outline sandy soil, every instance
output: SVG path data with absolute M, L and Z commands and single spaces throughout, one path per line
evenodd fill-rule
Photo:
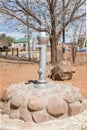
M 38 75 L 37 71 L 38 67 L 38 64 L 30 63 L 26 64 L 15 62 L 11 62 L 9 63 L 8 61 L 4 60 L 1 59 L 0 62 L 0 89 L 2 90 L 9 86 L 10 84 L 23 82 L 27 82 L 29 80 L 38 80 Z M 85 98 L 87 98 L 87 63 L 84 64 L 75 66 L 76 68 L 76 72 L 77 73 L 73 74 L 73 76 L 72 80 L 68 80 L 68 83 L 69 82 L 73 83 L 76 86 L 80 88 L 82 93 Z M 47 67 L 47 76 L 48 74 L 48 65 Z M 47 80 L 51 81 L 51 82 L 53 81 L 47 78 Z M 63 82 L 67 82 L 67 81 L 63 81 Z M 57 82 L 59 82 L 58 80 Z

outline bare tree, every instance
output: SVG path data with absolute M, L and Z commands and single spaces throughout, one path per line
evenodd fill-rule
M 28 0 L 30 5 L 30 9 L 27 5 L 26 0 L 0 0 L 0 13 L 8 16 L 8 15 L 12 18 L 14 18 L 31 28 L 37 31 L 46 31 L 50 34 L 51 52 L 51 60 L 53 65 L 57 64 L 57 44 L 64 29 L 72 22 L 76 20 L 78 20 L 86 15 L 86 10 L 83 8 L 85 8 L 86 0 L 65 0 L 65 4 L 63 7 L 61 0 Z M 28 15 L 30 19 L 27 23 L 26 21 L 26 18 L 27 14 Z M 42 27 L 41 29 L 41 24 L 44 23 L 45 27 L 44 30 Z M 63 21 L 64 19 L 64 23 L 63 25 Z

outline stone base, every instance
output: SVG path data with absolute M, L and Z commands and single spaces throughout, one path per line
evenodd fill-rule
M 40 84 L 34 83 L 27 84 L 23 83 L 19 83 L 21 84 L 16 84 L 9 86 L 9 88 L 5 90 L 1 93 L 0 102 L 1 113 L 4 114 L 8 114 L 10 119 L 20 119 L 26 122 L 32 122 L 39 123 L 46 122 L 50 120 L 66 118 L 66 117 L 76 115 L 82 113 L 86 108 L 87 110 L 87 100 L 83 98 L 83 97 L 80 92 L 80 90 L 69 83 L 57 83 L 59 84 L 52 83 L 48 83 L 43 87 L 40 86 Z
M 1 118 L 0 122 L 1 126 L 0 124 L 0 130 L 87 130 L 87 110 L 82 113 L 76 116 L 70 117 L 65 118 L 67 119 L 63 119 L 55 120 L 57 119 L 53 120 L 50 120 L 50 121 L 39 124 L 36 124 L 32 122 L 26 122 L 16 119 L 15 120 L 9 119 L 9 116 L 7 115 L 1 115 L 0 113 L 0 120 Z

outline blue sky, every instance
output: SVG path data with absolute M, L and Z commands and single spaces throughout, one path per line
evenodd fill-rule
M 24 34 L 15 30 L 16 29 L 12 29 L 7 26 L 0 26 L 0 34 L 4 33 L 8 36 L 10 36 L 16 39 L 18 39 L 25 36 L 24 35 Z
M 19 32 L 16 29 L 14 29 L 11 27 L 12 26 L 12 22 L 10 22 L 9 23 L 8 22 L 4 24 L 2 19 L 0 19 L 0 34 L 2 34 L 2 33 L 6 33 L 7 36 L 11 36 L 11 37 L 18 39 L 18 38 L 20 38 L 20 37 L 24 37 L 25 35 L 24 33 Z M 86 0 L 86 12 L 87 12 L 87 0 Z M 14 22 L 13 22 L 13 25 L 15 23 L 15 20 L 13 20 Z M 72 31 L 71 29 L 69 29 L 70 30 L 70 34 Z M 86 31 L 87 31 L 87 25 L 86 25 Z M 66 40 L 71 40 L 68 38 Z M 86 22 L 87 22 L 87 19 L 86 19 Z M 86 35 L 87 35 L 87 32 L 86 32 Z M 87 15 L 86 16 L 87 17 Z M 11 26 L 10 26 L 11 25 Z
M 27 34 L 25 34 L 20 31 L 20 32 L 17 30 L 13 28 L 12 27 L 12 22 L 11 22 L 4 24 L 3 21 L 0 21 L 0 34 L 3 34 L 4 33 L 8 36 L 10 36 L 16 39 L 18 39 L 25 36 Z M 72 41 L 72 35 L 74 32 L 72 28 L 73 27 L 69 27 L 68 31 L 69 29 L 68 35 L 70 32 L 71 36 L 66 36 L 66 42 L 68 42 Z M 86 37 L 87 35 L 87 13 L 86 15 Z M 67 30 L 66 33 L 67 35 Z M 77 30 L 77 32 L 78 32 L 78 31 Z
M 19 32 L 15 29 L 10 28 L 12 27 L 6 26 L 0 26 L 0 34 L 6 33 L 5 34 L 7 35 L 5 36 L 10 36 L 16 39 L 17 39 L 21 38 L 25 36 L 25 34 L 21 32 Z M 72 39 L 69 35 L 67 38 L 66 36 L 66 42 L 68 42 L 72 41 Z M 71 34 L 72 37 L 72 29 L 69 29 L 69 30 Z M 67 35 L 67 32 L 66 33 Z M 69 32 L 68 31 L 68 33 L 69 33 Z M 60 39 L 60 41 L 61 41 L 61 40 Z

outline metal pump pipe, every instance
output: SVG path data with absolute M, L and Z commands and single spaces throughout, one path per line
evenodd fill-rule
M 37 47 L 40 49 L 39 60 L 40 61 L 39 66 L 38 72 L 39 74 L 39 78 L 38 83 L 42 84 L 46 84 L 47 83 L 46 78 L 46 57 L 47 45 L 38 45 Z
M 48 43 L 49 37 L 47 33 L 45 32 L 39 32 L 37 36 L 37 41 L 38 39 L 39 45 L 38 46 L 40 50 L 39 59 L 40 60 L 38 72 L 39 74 L 39 78 L 38 82 L 40 85 L 41 83 L 43 87 L 45 83 L 46 84 L 47 83 L 46 78 L 46 52 L 47 48 L 46 50 L 47 46 L 46 44 Z M 44 26 L 42 26 L 40 27 L 44 29 Z

